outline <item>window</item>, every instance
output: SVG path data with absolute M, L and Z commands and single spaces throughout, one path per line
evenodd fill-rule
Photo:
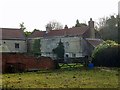
M 15 43 L 15 48 L 19 48 L 19 43 Z
M 76 56 L 77 55 L 73 53 L 72 55 L 75 59 Z

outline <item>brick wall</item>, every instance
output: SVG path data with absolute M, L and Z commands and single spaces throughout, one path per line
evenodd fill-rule
M 32 56 L 30 56 L 23 54 L 7 54 L 9 53 L 5 54 L 6 53 L 2 54 L 2 71 L 5 72 L 10 70 L 7 70 L 11 67 L 13 67 L 17 70 L 16 71 L 23 69 L 21 70 L 33 70 L 48 69 L 54 69 L 55 67 L 54 61 L 50 58 L 48 57 L 42 57 L 36 58 Z
M 0 52 L 0 73 L 2 73 L 2 56 Z

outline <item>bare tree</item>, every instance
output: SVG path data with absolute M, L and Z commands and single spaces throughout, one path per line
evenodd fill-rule
M 63 25 L 59 22 L 55 21 L 51 21 L 45 26 L 47 27 L 51 27 L 53 31 L 54 30 L 63 29 Z
M 99 18 L 99 22 L 97 24 L 99 29 L 100 27 L 100 29 L 106 26 L 106 21 L 110 18 L 106 17 L 102 17 L 104 18 Z

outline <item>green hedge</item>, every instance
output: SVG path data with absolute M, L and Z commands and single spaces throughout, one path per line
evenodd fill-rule
M 41 53 L 40 46 L 41 48 L 40 39 L 35 39 L 33 45 L 33 49 L 32 53 L 36 56 L 41 56 Z
M 95 49 L 93 52 L 92 56 L 94 65 L 97 66 L 113 67 L 120 67 L 120 60 L 119 59 L 120 57 L 118 52 L 120 48 L 119 49 L 120 46 L 120 45 L 119 45 L 113 41 L 108 40 L 106 41 L 105 41 L 97 47 Z

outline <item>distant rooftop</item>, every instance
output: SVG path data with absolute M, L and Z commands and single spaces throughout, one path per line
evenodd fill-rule
M 0 28 L 0 33 L 1 31 L 2 35 L 0 38 L 3 39 L 25 39 L 25 36 L 22 30 L 21 29 L 11 28 Z
M 47 36 L 45 37 L 58 36 L 70 36 L 81 35 L 85 33 L 89 28 L 88 26 L 85 26 L 81 27 L 76 27 L 70 28 L 66 29 L 68 28 L 56 30 L 51 30 L 50 32 L 46 33 L 46 31 L 42 31 L 34 30 L 32 33 L 28 38 L 34 38 L 39 37 L 43 37 Z

